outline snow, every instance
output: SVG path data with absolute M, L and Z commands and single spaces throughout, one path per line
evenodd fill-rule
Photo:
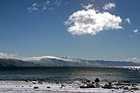
M 95 88 L 79 88 L 79 86 L 75 84 L 63 84 L 63 87 L 62 84 L 58 84 L 52 83 L 42 82 L 42 84 L 40 84 L 36 81 L 27 81 L 29 82 L 25 81 L 0 81 L 0 93 L 120 93 L 124 92 L 127 93 L 131 93 L 133 91 L 133 93 L 140 93 L 140 90 L 134 91 L 135 90 L 131 90 L 115 89 L 111 89 Z

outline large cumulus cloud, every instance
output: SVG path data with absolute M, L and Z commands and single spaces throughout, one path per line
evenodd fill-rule
M 87 34 L 95 35 L 100 32 L 103 31 L 113 29 L 120 29 L 122 28 L 121 23 L 122 23 L 122 19 L 119 16 L 113 15 L 108 12 L 99 12 L 98 10 L 92 9 L 83 9 L 85 10 L 80 10 L 76 12 L 75 12 L 71 15 L 70 15 L 68 20 L 65 23 L 66 26 L 67 24 L 68 28 L 67 30 L 69 30 L 67 31 L 74 35 L 78 35 Z

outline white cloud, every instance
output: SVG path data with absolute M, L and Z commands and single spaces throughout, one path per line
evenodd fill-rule
M 126 18 L 125 21 L 126 22 L 129 24 L 131 24 L 130 18 Z
M 83 8 L 87 9 L 87 10 L 92 8 L 93 6 L 93 4 L 89 4 L 86 6 L 85 6 L 82 4 L 81 4 Z
M 107 3 L 109 4 L 104 4 L 106 5 L 102 8 L 105 10 L 112 10 L 110 9 L 115 8 L 115 3 Z
M 140 61 L 140 59 L 136 58 L 138 57 L 132 57 L 134 58 L 129 58 L 125 61 L 131 61 L 137 63 L 139 63 Z
M 54 4 L 58 6 L 60 6 L 62 4 L 62 0 L 55 0 Z
M 19 57 L 18 54 L 9 54 L 1 52 L 0 53 L 0 58 L 3 59 L 14 59 L 27 61 L 32 60 L 34 60 L 34 57 Z
M 39 5 L 37 3 L 33 3 L 32 6 L 35 7 Z
M 135 33 L 138 33 L 138 29 L 136 29 L 132 31 Z
M 137 57 L 133 57 L 132 60 L 137 60 L 138 58 Z
M 97 10 L 93 9 L 89 9 L 87 10 L 80 10 L 76 12 L 75 12 L 71 15 L 70 15 L 68 20 L 65 22 L 66 23 L 64 24 L 69 26 L 67 30 L 74 35 L 78 35 L 87 34 L 95 35 L 100 32 L 105 30 L 116 29 L 121 29 L 122 27 L 121 28 L 122 19 L 118 16 L 113 15 L 108 12 L 98 12 Z
M 35 11 L 39 11 L 38 6 L 40 6 L 36 3 L 33 3 L 31 7 L 27 8 L 28 12 L 30 13 Z
M 16 58 L 17 54 L 9 54 L 0 52 L 0 58 L 6 59 L 4 58 L 9 59 Z
M 42 5 L 39 6 L 41 6 L 43 11 L 46 10 L 47 10 L 48 7 L 50 3 L 50 1 L 48 0 L 44 3 L 44 1 Z
M 55 8 L 53 7 L 56 6 L 58 7 L 67 5 L 69 2 L 65 2 L 62 0 L 56 0 L 54 1 L 50 0 L 46 0 L 46 2 L 34 3 L 28 8 L 27 9 L 29 13 L 36 12 L 38 12 L 42 10 L 42 11 L 49 10 L 47 11 L 51 11 Z

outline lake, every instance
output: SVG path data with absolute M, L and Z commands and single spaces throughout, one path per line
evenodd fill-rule
M 11 67 L 7 68 L 0 68 L 0 80 L 30 80 L 39 79 L 48 82 L 66 82 L 64 83 L 71 82 L 73 80 L 81 78 L 82 79 L 88 79 L 92 81 L 96 80 L 95 79 L 95 78 L 99 78 L 101 82 L 116 81 L 121 81 L 128 80 L 132 83 L 140 83 L 140 72 L 139 70 L 135 70 L 124 68 L 105 67 L 29 67 L 25 68 L 15 67 Z

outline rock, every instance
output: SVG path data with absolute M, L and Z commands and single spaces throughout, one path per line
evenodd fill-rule
M 132 89 L 131 92 L 134 92 Z
M 102 88 L 109 89 L 113 88 L 112 87 L 112 85 L 105 84 Z
M 108 82 L 108 85 L 112 85 L 112 83 L 110 82 Z
M 125 80 L 122 82 L 126 83 L 130 83 L 130 80 Z
M 122 88 L 125 90 L 129 90 L 129 88 L 127 87 Z
M 25 80 L 25 82 L 29 82 L 29 80 Z
M 94 88 L 96 87 L 92 84 L 87 84 L 87 88 Z
M 119 89 L 119 87 L 115 87 L 114 89 Z
M 132 87 L 136 87 L 138 85 L 136 84 L 132 84 Z
M 65 84 L 64 86 L 62 83 L 61 88 L 65 88 Z
M 86 84 L 86 81 L 82 81 L 82 83 Z
M 114 90 L 115 89 L 112 89 L 112 93 Z
M 90 82 L 93 84 L 94 84 L 94 82 Z
M 97 78 L 96 77 L 95 82 L 99 82 L 101 81 Z
M 50 86 L 47 86 L 47 88 L 50 88 Z
M 39 81 L 37 79 L 33 79 L 32 81 Z
M 92 84 L 83 84 L 85 85 L 81 85 L 80 88 L 94 88 L 96 87 Z
M 92 82 L 90 80 L 86 80 L 87 84 L 88 83 Z
M 35 86 L 34 89 L 38 89 L 40 87 Z
M 40 81 L 37 83 L 42 84 L 44 83 Z
M 33 84 L 36 84 L 36 81 L 32 81 Z
M 131 86 L 131 84 L 127 83 L 121 83 L 119 82 L 113 85 L 115 85 L 122 86 L 120 85 L 127 86 Z
M 125 88 L 124 87 L 124 86 L 120 86 L 119 89 Z
M 59 82 L 56 82 L 56 84 L 59 84 Z
M 109 81 L 107 85 L 106 83 L 102 88 L 106 88 L 109 89 L 113 88 L 112 85 L 111 81 L 110 83 Z
M 138 90 L 140 89 L 136 87 L 132 87 L 134 88 L 131 88 L 131 90 Z

